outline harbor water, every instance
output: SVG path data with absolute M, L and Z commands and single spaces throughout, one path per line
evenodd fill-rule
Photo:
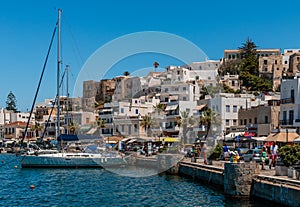
M 264 204 L 252 201 L 226 198 L 223 193 L 215 189 L 200 184 L 190 179 L 178 176 L 163 174 L 144 177 L 131 177 L 118 175 L 105 169 L 22 169 L 19 164 L 16 156 L 11 154 L 0 154 L 0 177 L 1 181 L 0 196 L 0 206 L 203 206 L 228 206 L 232 207 L 245 206 L 265 206 Z M 132 169 L 133 173 L 141 169 Z

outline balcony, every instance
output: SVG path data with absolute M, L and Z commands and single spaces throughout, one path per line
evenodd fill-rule
M 281 99 L 280 102 L 282 104 L 287 104 L 294 103 L 294 98 L 287 98 L 285 99 Z
M 293 125 L 293 120 L 280 120 L 280 125 Z

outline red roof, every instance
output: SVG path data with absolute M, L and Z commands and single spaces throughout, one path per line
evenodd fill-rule
M 25 122 L 19 121 L 15 121 L 17 122 L 13 122 L 6 124 L 4 125 L 6 126 L 15 126 L 26 127 L 27 123 Z

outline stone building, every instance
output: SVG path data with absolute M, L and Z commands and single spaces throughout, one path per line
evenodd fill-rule
M 114 79 L 104 79 L 100 81 L 99 87 L 97 91 L 96 97 L 96 101 L 99 102 L 110 102 L 115 91 L 116 87 L 116 80 Z
M 84 81 L 83 84 L 83 92 L 82 105 L 82 109 L 85 111 L 93 111 L 94 109 L 96 99 L 95 99 L 99 86 L 100 83 L 96 81 L 90 80 L 88 81 Z
M 230 88 L 234 90 L 236 90 L 240 89 L 240 84 L 239 75 L 224 75 L 221 80 L 220 82 L 225 84 L 226 85 Z
M 249 108 L 240 109 L 238 113 L 239 125 L 239 127 L 244 127 L 248 132 L 255 133 L 255 136 L 259 137 L 262 136 L 268 136 L 271 132 L 274 129 L 278 129 L 279 127 L 280 102 L 279 98 L 275 98 L 272 100 L 268 100 L 267 104 L 263 105 L 260 105 Z
M 281 54 L 280 49 L 257 49 L 257 56 L 260 57 L 267 57 L 273 55 L 279 55 Z M 232 60 L 239 59 L 241 58 L 240 54 L 240 50 L 236 49 L 232 49 L 234 50 L 224 50 L 224 57 L 225 61 L 228 60 Z
M 259 74 L 268 77 L 271 81 L 272 79 L 273 90 L 275 91 L 280 85 L 281 80 L 282 76 L 283 67 L 282 62 L 282 56 L 280 55 L 273 55 L 269 56 L 260 56 L 259 59 Z
M 289 59 L 289 65 L 288 74 L 295 75 L 295 74 L 300 72 L 300 52 L 298 52 L 293 54 L 292 54 Z

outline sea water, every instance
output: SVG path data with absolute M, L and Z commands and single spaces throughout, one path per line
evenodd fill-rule
M 163 174 L 142 177 L 122 176 L 105 169 L 22 169 L 19 164 L 16 156 L 11 154 L 0 154 L 0 178 L 1 182 L 0 195 L 0 206 L 203 206 L 228 206 L 232 207 L 245 206 L 266 206 L 263 204 L 250 202 L 237 199 L 229 199 L 225 197 L 221 191 L 200 184 L 190 179 L 178 176 Z

